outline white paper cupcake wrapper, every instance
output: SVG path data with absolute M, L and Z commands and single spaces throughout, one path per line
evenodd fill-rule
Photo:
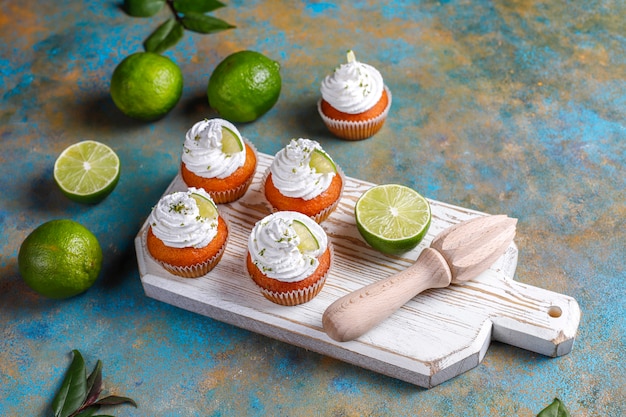
M 382 127 L 387 117 L 392 101 L 392 96 L 390 90 L 384 86 L 388 96 L 388 104 L 381 114 L 376 117 L 363 121 L 344 121 L 331 118 L 327 116 L 322 112 L 321 105 L 322 99 L 318 100 L 317 104 L 318 112 L 328 129 L 335 135 L 340 138 L 348 140 L 361 140 L 369 138 L 378 132 Z

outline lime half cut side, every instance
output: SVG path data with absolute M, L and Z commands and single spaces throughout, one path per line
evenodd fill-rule
M 225 154 L 230 155 L 243 151 L 243 142 L 241 138 L 237 134 L 227 127 L 222 126 L 222 150 Z
M 422 240 L 426 234 L 431 222 L 431 210 L 428 201 L 416 191 L 406 186 L 395 184 L 386 184 L 372 187 L 361 195 L 355 206 L 355 217 L 357 228 L 367 243 L 375 249 L 385 254 L 400 254 L 415 248 Z
M 315 169 L 317 173 L 321 173 L 321 174 L 337 172 L 336 165 L 327 153 L 319 149 L 315 149 L 311 154 L 311 157 L 309 162 L 309 166 Z
M 202 195 L 196 193 L 192 193 L 191 196 L 195 201 L 198 207 L 200 216 L 206 219 L 213 220 L 218 219 L 218 211 L 216 206 L 214 202 Z
M 96 141 L 88 140 L 73 144 L 64 150 L 55 161 L 54 170 L 54 180 L 67 197 L 78 202 L 92 204 L 99 202 L 112 192 L 118 182 L 120 174 L 120 160 L 116 153 L 108 146 Z
M 300 243 L 298 246 L 298 250 L 302 253 L 306 253 L 313 252 L 319 249 L 319 243 L 313 234 L 307 226 L 302 222 L 298 220 L 293 220 L 292 226 L 294 230 L 300 239 Z

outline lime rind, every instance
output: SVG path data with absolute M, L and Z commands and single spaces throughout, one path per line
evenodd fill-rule
M 216 206 L 214 202 L 202 195 L 197 193 L 191 193 L 191 197 L 195 200 L 198 207 L 200 216 L 206 219 L 210 220 L 214 220 L 218 218 L 218 211 Z
M 334 162 L 327 153 L 319 149 L 315 149 L 311 154 L 309 165 L 311 168 L 315 169 L 317 173 L 325 174 L 326 173 L 333 173 L 337 172 L 337 168 Z
M 96 202 L 107 196 L 114 189 L 118 182 L 120 173 L 120 160 L 116 153 L 107 145 L 94 141 L 83 141 L 72 145 L 65 149 L 55 161 L 54 170 L 54 177 L 55 181 L 65 195 L 76 201 L 90 203 Z
M 320 248 L 318 240 L 316 238 L 309 228 L 302 222 L 298 220 L 293 220 L 292 225 L 294 230 L 300 239 L 300 243 L 298 246 L 299 251 L 302 253 L 308 253 L 316 251 Z
M 222 126 L 222 150 L 225 154 L 230 155 L 243 151 L 244 145 L 242 139 L 232 130 L 226 126 Z

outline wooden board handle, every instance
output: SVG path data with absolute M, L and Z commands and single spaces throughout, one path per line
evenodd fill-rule
M 332 339 L 343 342 L 355 339 L 368 331 L 385 319 L 416 295 L 427 289 L 445 287 L 449 285 L 452 277 L 448 265 L 442 255 L 437 251 L 431 248 L 426 248 L 420 254 L 416 262 L 405 270 L 364 287 L 341 298 L 332 303 L 325 311 L 322 318 L 324 330 Z

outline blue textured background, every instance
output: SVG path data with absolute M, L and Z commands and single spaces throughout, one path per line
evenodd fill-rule
M 117 416 L 303 416 L 447 415 L 452 416 L 533 416 L 558 395 L 575 416 L 619 416 L 626 415 L 624 245 L 626 209 L 626 60 L 625 3 L 620 1 L 479 0 L 469 1 L 232 1 L 214 14 L 238 26 L 234 30 L 206 36 L 187 33 L 181 43 L 165 53 L 180 65 L 186 80 L 182 100 L 166 118 L 147 125 L 121 116 L 108 95 L 112 69 L 127 55 L 142 49 L 141 42 L 168 13 L 147 19 L 130 18 L 120 10 L 121 1 L 87 1 L 49 2 L 0 0 L 0 191 L 0 416 L 44 416 L 70 362 L 72 348 L 81 350 L 90 368 L 101 358 L 107 391 L 135 398 L 140 408 L 124 406 L 110 411 Z M 520 219 L 516 241 L 521 252 L 515 279 L 577 298 L 583 314 L 574 350 L 565 357 L 548 358 L 494 342 L 480 366 L 429 391 L 151 300 L 143 295 L 132 241 L 151 208 L 176 173 L 184 133 L 196 121 L 215 115 L 206 102 L 206 85 L 213 68 L 228 54 L 243 49 L 254 49 L 280 61 L 284 88 L 276 106 L 260 120 L 239 127 L 261 152 L 275 154 L 292 136 L 318 139 L 350 176 L 378 183 L 401 182 L 434 199 L 490 213 L 505 213 Z M 53 218 L 72 218 L 90 228 L 102 243 L 106 261 L 98 282 L 87 293 L 65 301 L 46 300 L 32 292 L 20 279 L 16 260 L 21 241 L 38 225 Z M 345 58 L 346 49 L 354 49 L 359 59 L 378 67 L 394 95 L 390 117 L 380 134 L 364 142 L 346 142 L 330 137 L 315 112 L 320 80 Z M 52 168 L 57 155 L 67 146 L 87 138 L 112 145 L 122 160 L 122 176 L 114 193 L 97 206 L 83 206 L 67 201 L 53 185 Z

